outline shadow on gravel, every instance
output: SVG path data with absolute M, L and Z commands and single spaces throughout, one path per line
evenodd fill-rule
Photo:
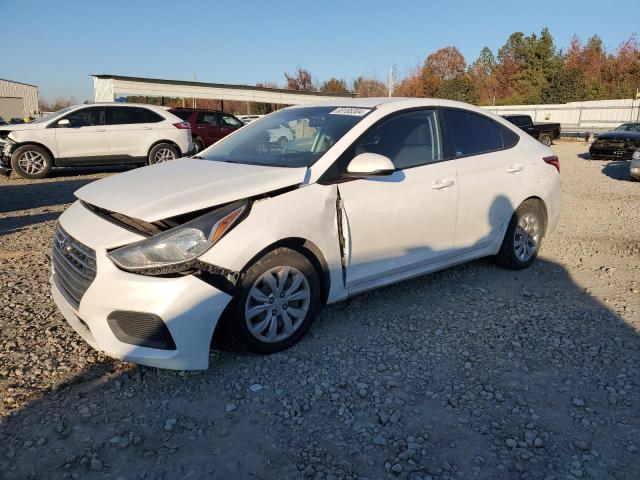
M 86 179 L 84 180 L 50 181 L 35 182 L 27 184 L 21 183 L 12 184 L 10 183 L 4 183 L 0 184 L 0 213 L 11 212 L 67 204 L 75 201 L 74 191 L 96 179 Z
M 607 176 L 615 180 L 632 181 L 629 170 L 630 166 L 630 161 L 612 161 L 603 167 L 602 172 Z
M 522 478 L 640 478 L 638 406 L 640 402 L 638 367 L 639 336 L 618 315 L 586 293 L 562 266 L 540 259 L 531 268 L 518 272 L 501 270 L 486 259 L 367 293 L 346 302 L 325 307 L 304 341 L 287 351 L 266 357 L 213 351 L 208 372 L 176 372 L 137 367 L 110 360 L 83 369 L 56 390 L 48 392 L 2 419 L 0 469 L 4 478 L 149 478 L 277 479 L 290 478 L 393 478 L 389 470 L 394 465 L 399 478 L 517 479 Z M 21 376 L 9 375 L 10 388 L 18 388 L 29 376 L 30 365 L 21 365 Z M 55 315 L 56 328 L 67 328 L 60 314 Z M 265 387 L 252 392 L 251 384 Z
M 591 157 L 589 152 L 583 152 L 585 153 L 580 153 L 579 152 L 578 157 L 585 160 L 591 160 Z
M 19 216 L 0 218 L 0 236 L 16 232 L 25 227 L 57 219 L 62 212 L 49 212 L 43 214 Z
M 102 178 L 102 176 L 86 177 L 90 175 L 116 173 L 127 171 L 136 168 L 129 165 L 118 165 L 114 166 L 78 168 L 62 168 L 54 169 L 48 179 L 27 181 L 20 179 L 13 178 L 0 181 L 0 213 L 51 206 L 61 205 L 73 202 L 75 198 L 73 194 L 76 190 L 91 182 Z M 59 177 L 62 180 L 54 180 Z

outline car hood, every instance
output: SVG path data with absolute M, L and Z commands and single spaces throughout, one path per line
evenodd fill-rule
M 599 134 L 596 139 L 610 139 L 631 140 L 640 140 L 640 132 L 620 131 L 610 131 Z
M 37 123 L 36 124 L 28 123 L 23 124 L 16 124 L 4 125 L 0 125 L 0 130 L 5 131 L 11 131 L 32 130 L 41 129 L 46 125 Z
M 75 192 L 76 197 L 92 205 L 148 222 L 156 221 L 245 198 L 300 184 L 304 181 L 307 168 L 269 167 L 185 158 L 141 168 L 105 178 L 82 187 Z

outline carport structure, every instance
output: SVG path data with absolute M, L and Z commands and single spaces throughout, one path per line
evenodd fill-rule
M 291 90 L 243 85 L 208 83 L 192 81 L 169 80 L 101 74 L 94 74 L 93 78 L 94 86 L 94 101 L 99 102 L 114 102 L 119 96 L 128 95 L 137 95 L 163 98 L 163 106 L 165 98 L 186 98 L 223 100 L 230 100 L 287 105 L 294 105 L 322 101 L 333 101 L 356 96 L 351 93 L 342 94 Z

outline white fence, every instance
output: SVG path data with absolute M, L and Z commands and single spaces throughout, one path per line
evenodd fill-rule
M 492 106 L 483 106 L 488 110 L 499 115 L 519 114 L 530 115 L 534 122 L 559 122 L 563 130 L 595 129 L 600 130 L 612 129 L 623 123 L 630 122 L 640 122 L 640 100 L 622 99 L 620 100 L 610 100 L 575 102 L 564 104 L 534 105 Z

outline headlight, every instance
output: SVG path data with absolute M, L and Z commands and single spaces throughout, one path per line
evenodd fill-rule
M 125 270 L 137 273 L 158 274 L 172 273 L 187 270 L 192 266 L 196 259 L 223 237 L 241 218 L 247 207 L 247 201 L 236 202 L 198 217 L 190 221 L 147 239 L 117 249 L 107 254 L 117 266 Z
M 638 150 L 633 153 L 632 158 L 634 160 L 640 160 L 640 150 Z

